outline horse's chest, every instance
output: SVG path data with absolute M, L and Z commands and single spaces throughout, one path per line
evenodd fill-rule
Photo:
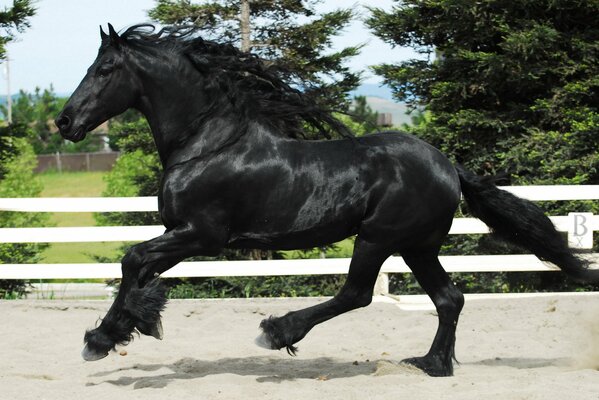
M 197 164 L 197 168 L 179 168 L 167 172 L 163 178 L 159 198 L 161 218 L 165 224 L 175 225 L 187 221 L 191 218 L 197 218 L 200 214 L 214 212 L 214 208 L 223 205 L 222 198 L 226 191 L 224 188 L 227 181 L 226 176 L 227 172 L 222 169 L 220 173 L 213 168 L 209 169 Z

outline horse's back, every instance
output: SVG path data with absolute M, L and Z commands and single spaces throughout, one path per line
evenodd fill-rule
M 401 166 L 404 179 L 409 177 L 411 171 L 417 173 L 421 179 L 423 174 L 429 177 L 435 177 L 438 179 L 444 179 L 450 185 L 459 184 L 458 176 L 452 163 L 448 160 L 446 156 L 437 149 L 426 142 L 413 135 L 397 131 L 389 131 L 364 136 L 356 138 L 357 142 L 363 146 L 368 156 L 367 162 L 371 164 L 376 163 L 378 159 L 383 159 L 387 158 L 391 165 Z

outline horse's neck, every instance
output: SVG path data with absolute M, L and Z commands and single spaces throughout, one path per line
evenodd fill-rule
M 165 88 L 149 88 L 148 93 L 142 99 L 138 108 L 148 120 L 163 167 L 171 154 L 186 143 L 190 137 L 195 136 L 198 132 L 198 115 L 203 106 L 200 96 L 189 93 L 190 88 L 178 88 L 174 85 L 163 85 Z
M 276 147 L 279 142 L 290 139 L 279 136 L 263 125 L 255 121 L 247 121 L 242 124 L 233 112 L 228 115 L 213 118 L 205 122 L 195 135 L 191 135 L 185 144 L 172 152 L 169 156 L 164 168 L 192 160 L 200 160 L 208 162 L 216 156 L 228 151 L 235 153 L 251 151 L 251 149 Z
M 217 152 L 224 147 L 231 146 L 242 138 L 246 141 L 274 141 L 279 139 L 278 135 L 255 122 L 247 121 L 246 117 L 232 109 L 228 101 L 222 96 L 220 105 L 211 95 L 204 95 L 201 85 L 196 85 L 197 71 L 186 71 L 184 68 L 176 74 L 171 71 L 163 72 L 147 79 L 144 85 L 146 92 L 142 97 L 138 108 L 147 117 L 164 168 L 173 163 L 172 157 L 182 161 Z
M 192 159 L 209 157 L 219 152 L 224 148 L 236 145 L 249 146 L 253 144 L 262 145 L 267 142 L 273 142 L 283 139 L 268 128 L 254 121 L 247 121 L 237 113 L 231 110 L 206 118 L 189 118 L 189 116 L 196 116 L 203 113 L 194 109 L 191 102 L 181 102 L 178 112 L 168 113 L 169 109 L 142 111 L 148 120 L 160 158 L 163 168 Z

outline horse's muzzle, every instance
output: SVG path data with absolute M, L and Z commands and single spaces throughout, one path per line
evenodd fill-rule
M 62 112 L 54 121 L 60 133 L 63 138 L 74 142 L 78 142 L 84 139 L 86 135 L 86 129 L 83 127 L 73 129 L 73 122 L 72 118 L 68 116 L 65 112 Z
M 72 120 L 69 116 L 64 113 L 62 113 L 54 120 L 55 124 L 63 136 L 70 131 L 70 130 L 72 126 Z

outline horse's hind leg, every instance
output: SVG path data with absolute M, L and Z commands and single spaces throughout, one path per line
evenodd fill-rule
M 431 253 L 413 254 L 403 254 L 403 258 L 413 272 L 419 283 L 432 300 L 437 310 L 439 322 L 438 329 L 430 349 L 426 356 L 410 358 L 403 361 L 419 368 L 431 376 L 453 376 L 453 366 L 455 339 L 455 334 L 459 315 L 464 303 L 464 298 L 462 294 L 453 284 L 439 262 L 436 251 Z
M 271 317 L 262 321 L 260 326 L 264 332 L 256 339 L 256 344 L 267 349 L 277 349 L 286 348 L 290 354 L 294 354 L 297 350 L 294 344 L 301 340 L 314 326 L 345 312 L 371 304 L 374 285 L 381 266 L 390 253 L 377 244 L 372 244 L 357 237 L 348 275 L 346 282 L 338 294 L 332 299 L 321 304 L 297 311 L 291 312 L 282 317 Z

